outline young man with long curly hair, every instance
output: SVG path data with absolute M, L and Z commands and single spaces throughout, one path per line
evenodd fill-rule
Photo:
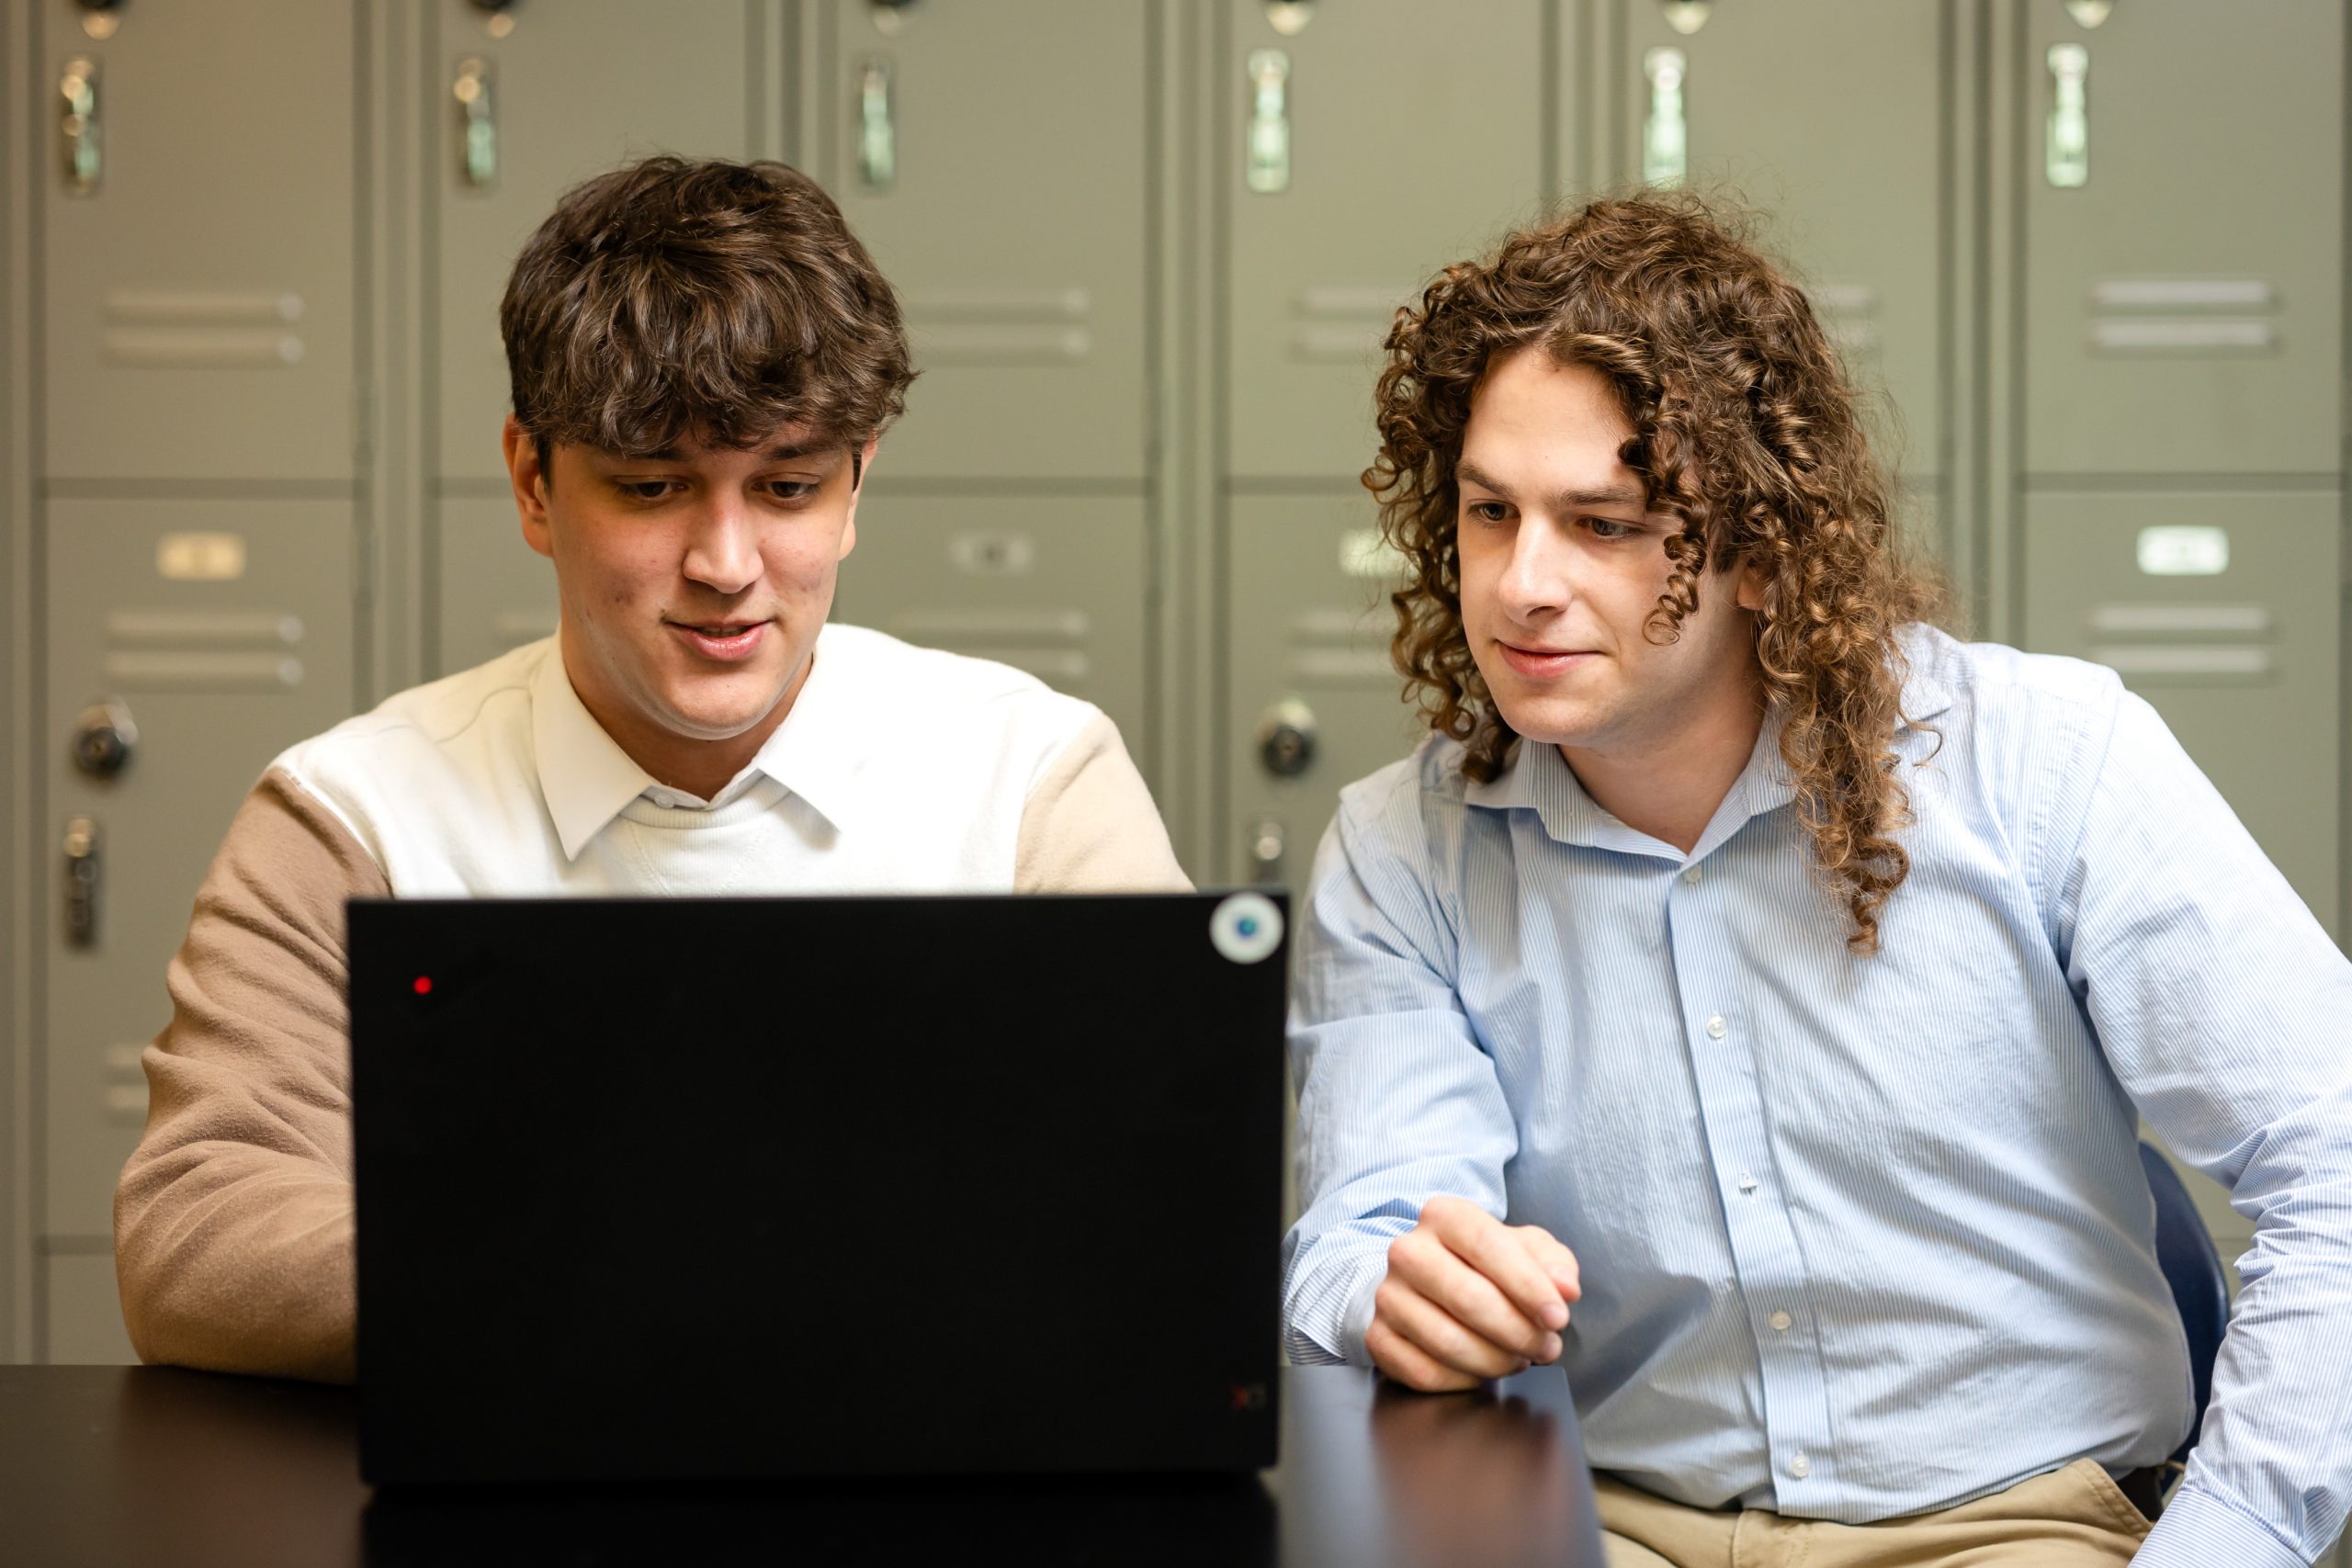
M 1345 791 L 1304 909 L 1294 1029 L 1303 1215 L 1285 1245 L 1287 1337 L 1295 1359 L 1360 1361 L 1428 1392 L 1558 1361 L 1575 1388 L 1615 1563 L 2308 1563 L 2337 1531 L 2352 1492 L 2352 1079 L 2340 1041 L 2352 969 L 2147 705 L 2099 667 L 1959 642 L 1930 626 L 1938 594 L 1897 553 L 1886 480 L 1857 419 L 1855 393 L 1804 293 L 1730 226 L 1688 197 L 1602 200 L 1444 273 L 1396 322 L 1376 400 L 1383 451 L 1365 479 L 1410 570 L 1394 651 L 1434 731 L 1412 756 Z M 2193 1396 L 2183 1333 L 2154 1249 L 2152 1197 L 2135 1150 L 2141 1116 L 2259 1224 L 2186 1482 L 2163 1507 L 2164 1463 L 2191 1427 Z

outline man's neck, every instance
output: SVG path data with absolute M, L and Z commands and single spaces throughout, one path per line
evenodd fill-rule
M 1687 718 L 1654 739 L 1599 748 L 1560 746 L 1561 754 L 1592 800 L 1625 825 L 1690 853 L 1752 756 L 1762 724 L 1763 702 L 1760 687 L 1742 687 L 1726 694 L 1736 700 L 1714 704 L 1709 711 Z
M 761 721 L 738 736 L 705 740 L 677 735 L 620 705 L 602 703 L 571 673 L 576 666 L 568 651 L 563 653 L 567 678 L 589 716 L 631 761 L 660 784 L 707 801 L 715 798 L 755 757 L 789 714 L 813 669 L 815 654 L 812 649 L 781 698 Z M 599 710 L 609 705 L 616 710 L 609 713 Z

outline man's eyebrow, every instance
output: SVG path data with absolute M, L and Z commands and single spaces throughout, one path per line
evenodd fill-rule
M 1594 489 L 1574 489 L 1559 492 L 1549 498 L 1555 510 L 1569 510 L 1591 506 L 1617 506 L 1647 507 L 1647 494 L 1638 486 L 1619 484 Z M 1474 484 L 1507 498 L 1513 495 L 1512 491 L 1468 461 L 1456 463 L 1456 482 Z

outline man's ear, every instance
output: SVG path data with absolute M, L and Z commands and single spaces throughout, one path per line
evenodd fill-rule
M 1738 574 L 1738 583 L 1736 592 L 1736 600 L 1740 608 L 1754 611 L 1761 608 L 1768 578 L 1761 564 L 1750 559 L 1742 561 L 1736 569 Z
M 548 477 L 541 463 L 537 440 L 510 414 L 502 426 L 502 444 L 524 537 L 531 549 L 544 557 L 552 558 L 552 535 L 548 504 Z
M 848 502 L 844 525 L 836 560 L 846 558 L 855 545 L 855 515 L 858 503 L 862 497 L 864 485 L 870 478 L 878 447 L 878 435 L 868 438 L 854 457 L 854 485 Z

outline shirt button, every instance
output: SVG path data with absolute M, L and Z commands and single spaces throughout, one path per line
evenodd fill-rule
M 1706 1032 L 1711 1038 L 1720 1041 L 1725 1037 L 1727 1031 L 1727 1021 L 1720 1015 L 1714 1015 L 1708 1020 L 1705 1026 Z
M 1744 1195 L 1753 1195 L 1758 1188 L 1758 1180 L 1750 1173 L 1743 1173 L 1737 1183 L 1737 1189 Z
M 1687 885 L 1696 885 L 1701 879 L 1701 870 L 1695 863 L 1684 868 L 1680 874 L 1681 881 Z
M 1769 1319 L 1770 1325 L 1776 1333 L 1785 1333 L 1791 1328 L 1792 1322 L 1791 1315 L 1784 1311 L 1775 1311 Z
M 1789 1462 L 1788 1469 L 1791 1475 L 1799 1480 L 1806 1479 L 1809 1475 L 1812 1468 L 1808 1455 L 1801 1451 L 1792 1456 Z

